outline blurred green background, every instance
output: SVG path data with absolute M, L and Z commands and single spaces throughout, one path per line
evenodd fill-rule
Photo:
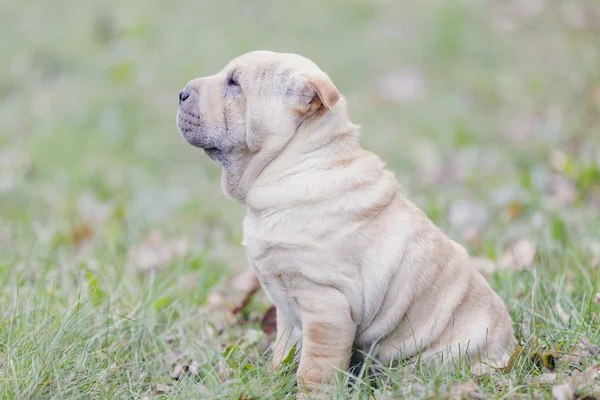
M 465 244 L 472 254 L 498 259 L 513 240 L 525 239 L 537 246 L 537 273 L 548 280 L 541 284 L 533 271 L 494 274 L 492 284 L 508 302 L 517 325 L 526 322 L 521 341 L 541 328 L 550 339 L 560 337 L 572 325 L 554 325 L 554 311 L 546 310 L 545 301 L 562 304 L 570 312 L 589 301 L 598 287 L 600 216 L 600 4 L 597 0 L 316 1 L 290 2 L 258 1 L 26 1 L 4 0 L 0 14 L 0 329 L 0 398 L 98 393 L 139 395 L 148 393 L 168 367 L 157 361 L 166 349 L 163 338 L 182 331 L 189 350 L 203 328 L 201 307 L 210 288 L 244 263 L 241 235 L 243 208 L 226 200 L 220 190 L 220 168 L 180 137 L 175 125 L 178 93 L 189 79 L 218 72 L 232 57 L 257 49 L 299 53 L 316 61 L 348 99 L 352 120 L 362 126 L 363 145 L 381 156 L 397 175 L 407 194 L 452 238 Z M 171 257 L 150 275 L 130 266 L 129 249 L 140 245 L 151 231 L 159 231 L 163 241 L 177 237 L 188 243 L 184 256 Z M 93 367 L 80 367 L 79 358 L 98 351 L 129 360 L 126 368 L 108 386 L 97 385 L 99 371 L 109 370 L 110 360 L 99 356 Z M 577 324 L 584 330 L 598 321 L 597 314 L 582 311 Z M 90 319 L 75 324 L 72 306 L 83 304 Z M 59 385 L 73 370 L 87 386 Z M 540 328 L 527 317 L 539 313 L 550 322 Z M 139 322 L 115 322 L 112 312 Z M 141 354 L 154 354 L 155 360 L 150 368 Z M 534 290 L 542 311 L 530 302 Z

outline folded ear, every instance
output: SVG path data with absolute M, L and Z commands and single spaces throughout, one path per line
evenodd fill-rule
M 300 83 L 296 91 L 301 113 L 311 114 L 320 109 L 327 111 L 334 107 L 340 97 L 340 93 L 329 77 L 324 73 L 314 73 L 309 75 L 305 75 L 300 78 Z
M 340 97 L 340 94 L 337 88 L 330 79 L 327 75 L 324 74 L 321 76 L 318 75 L 313 77 L 309 77 L 308 81 L 316 93 L 323 106 L 328 110 L 334 107 Z

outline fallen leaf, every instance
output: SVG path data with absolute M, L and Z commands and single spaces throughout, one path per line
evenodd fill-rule
M 509 220 L 512 221 L 516 220 L 522 213 L 524 209 L 524 205 L 522 202 L 518 201 L 512 201 L 508 206 L 507 210 L 508 214 Z
M 500 267 L 515 270 L 522 270 L 533 265 L 536 253 L 536 248 L 534 244 L 527 239 L 521 239 L 511 244 L 498 263 Z
M 593 344 L 587 337 L 581 335 L 580 339 L 580 343 L 584 350 L 588 352 L 590 355 L 594 356 L 598 354 L 599 354 L 600 349 L 598 345 Z
M 506 367 L 502 370 L 507 373 L 511 372 L 518 360 L 527 357 L 528 361 L 534 364 L 538 369 L 542 369 L 544 367 L 553 370 L 556 368 L 556 361 L 557 355 L 555 352 L 547 350 L 527 350 L 527 348 L 523 346 L 517 346 L 508 361 Z
M 460 228 L 473 227 L 481 227 L 486 224 L 490 217 L 489 209 L 484 205 L 480 203 L 477 203 L 464 200 L 460 200 L 451 204 L 448 211 L 448 218 L 449 222 L 452 226 Z
M 179 364 L 175 366 L 171 374 L 172 379 L 179 380 L 183 374 L 196 375 L 200 370 L 200 363 L 193 361 L 194 362 L 183 364 Z
M 164 384 L 160 383 L 156 385 L 155 393 L 156 395 L 160 395 L 164 394 L 169 391 L 170 387 Z
M 181 365 L 176 365 L 174 369 L 171 374 L 171 378 L 178 381 L 183 373 L 184 369 Z
M 567 378 L 572 385 L 576 387 L 582 387 L 589 386 L 593 385 L 600 376 L 600 365 L 591 365 L 586 369 L 582 371 L 573 371 L 573 374 Z
M 481 227 L 471 226 L 464 229 L 462 233 L 462 237 L 464 241 L 468 243 L 472 246 L 476 248 L 481 246 L 482 232 Z
M 565 365 L 569 368 L 573 369 L 581 369 L 583 363 L 586 358 L 589 357 L 589 353 L 584 350 L 574 349 L 567 354 L 564 354 L 558 359 L 561 364 Z
M 527 379 L 526 380 L 527 383 L 531 383 L 533 382 L 538 385 L 546 385 L 554 383 L 556 381 L 557 377 L 556 373 L 543 373 L 545 374 L 535 375 L 529 375 Z
M 533 139 L 537 135 L 539 131 L 540 125 L 539 119 L 534 115 L 524 115 L 512 121 L 506 129 L 505 134 L 508 139 L 514 143 L 522 143 Z
M 450 391 L 450 398 L 455 400 L 464 399 L 471 397 L 479 398 L 478 387 L 476 383 L 472 380 L 464 383 L 456 383 L 451 386 Z
M 230 378 L 233 374 L 234 373 L 233 369 L 229 367 L 229 366 L 225 360 L 220 360 L 215 367 L 215 371 L 220 380 L 223 382 Z
M 535 350 L 530 352 L 529 356 L 531 360 L 537 367 L 541 369 L 543 367 L 553 370 L 556 368 L 556 359 L 557 355 L 553 352 L 548 350 Z
M 164 267 L 174 259 L 178 257 L 182 257 L 186 255 L 188 251 L 188 245 L 187 241 L 180 239 L 166 240 L 160 231 L 152 231 L 140 246 L 130 249 L 127 254 L 128 262 L 140 270 L 145 271 L 152 271 L 160 269 Z
M 276 307 L 272 306 L 265 314 L 262 320 L 261 325 L 264 333 L 269 335 L 276 333 L 277 329 L 276 324 Z
M 171 365 L 175 364 L 184 357 L 184 352 L 180 350 L 176 350 L 178 351 L 167 351 L 165 354 L 165 361 L 166 363 Z
M 79 247 L 90 239 L 92 235 L 92 227 L 86 222 L 74 226 L 71 230 L 70 235 L 71 241 L 75 247 Z
M 252 269 L 246 267 L 234 273 L 208 295 L 205 308 L 208 320 L 213 324 L 218 331 L 222 330 L 226 327 L 238 322 L 238 314 L 243 310 L 260 287 L 260 283 L 256 275 Z
M 567 25 L 571 28 L 576 29 L 580 29 L 584 27 L 586 23 L 586 18 L 585 9 L 576 1 L 569 1 L 562 3 L 560 9 L 562 12 L 563 17 Z
M 563 207 L 573 204 L 577 197 L 577 191 L 575 183 L 570 179 L 560 174 L 553 174 L 550 178 L 546 189 L 549 201 L 556 206 Z
M 553 399 L 558 400 L 573 400 L 574 398 L 574 393 L 572 388 L 570 384 L 566 383 L 565 384 L 557 385 L 553 386 L 552 391 Z
M 200 364 L 195 361 L 191 362 L 193 363 L 187 365 L 187 371 L 192 375 L 197 375 L 200 369 Z
M 254 294 L 255 293 L 260 289 L 260 285 L 256 285 L 256 286 L 248 290 L 245 294 L 246 295 L 242 301 L 236 306 L 232 309 L 232 313 L 236 314 L 243 311 L 246 306 L 248 305 Z
M 491 276 L 496 269 L 496 263 L 490 259 L 486 257 L 480 256 L 472 256 L 470 260 L 471 265 L 485 277 Z

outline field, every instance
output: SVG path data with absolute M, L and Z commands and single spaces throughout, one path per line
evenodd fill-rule
M 294 361 L 276 375 L 269 372 L 270 325 L 260 321 L 271 305 L 259 290 L 240 311 L 230 311 L 246 298 L 253 282 L 237 272 L 245 268 L 240 229 L 245 210 L 220 194 L 220 168 L 179 136 L 175 124 L 178 91 L 192 78 L 215 73 L 233 57 L 253 49 L 297 52 L 315 60 L 331 77 L 348 100 L 353 121 L 362 126 L 362 144 L 379 155 L 397 175 L 407 195 L 452 238 L 465 245 L 509 307 L 519 342 L 525 349 L 510 371 L 472 378 L 465 367 L 414 368 L 400 363 L 373 379 L 340 377 L 340 398 L 462 398 L 600 398 L 600 300 L 593 300 L 600 289 L 600 5 L 597 0 L 471 0 L 304 2 L 232 1 L 28 1 L 6 0 L 0 14 L 0 360 L 0 399 L 92 398 L 255 399 L 294 398 Z M 225 322 L 218 310 L 229 311 Z

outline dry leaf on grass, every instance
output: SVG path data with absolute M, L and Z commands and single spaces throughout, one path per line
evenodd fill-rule
M 556 381 L 557 377 L 556 373 L 543 373 L 545 374 L 535 375 L 529 375 L 525 381 L 528 383 L 534 383 L 537 385 L 546 385 L 554 383 Z
M 178 381 L 183 373 L 183 366 L 179 365 L 176 365 L 171 374 L 171 378 Z
M 558 400 L 570 400 L 574 399 L 574 392 L 570 384 L 566 383 L 565 384 L 557 385 L 552 388 L 552 391 L 553 399 Z
M 188 245 L 187 240 L 181 239 L 166 240 L 161 232 L 157 231 L 152 231 L 141 245 L 130 249 L 127 254 L 128 262 L 139 270 L 148 272 L 160 269 L 164 267 L 176 258 L 185 256 L 188 251 Z
M 185 354 L 183 351 L 179 350 L 175 351 L 167 351 L 164 358 L 166 363 L 170 365 L 176 364 L 179 360 L 183 359 Z
M 155 395 L 162 395 L 169 391 L 170 387 L 164 384 L 160 383 L 156 385 L 155 391 Z
M 276 307 L 272 306 L 265 314 L 262 320 L 261 325 L 264 333 L 269 335 L 271 334 L 275 334 L 277 330 L 276 323 Z
M 555 174 L 550 177 L 550 181 L 548 182 L 547 191 L 549 201 L 553 204 L 559 207 L 562 207 L 570 205 L 577 199 L 577 192 L 575 184 L 572 180 L 560 174 Z
M 205 309 L 207 313 L 207 318 L 219 331 L 236 322 L 239 313 L 243 310 L 260 287 L 260 283 L 254 271 L 246 267 L 233 274 L 208 295 Z
M 83 223 L 76 225 L 72 227 L 70 233 L 70 237 L 71 241 L 75 247 L 79 248 L 86 244 L 92 236 L 92 228 L 91 224 L 87 222 L 83 222 Z
M 595 393 L 595 395 L 600 396 L 600 388 L 597 387 L 597 381 L 600 377 L 600 365 L 591 365 L 586 369 L 582 371 L 573 371 L 571 376 L 567 377 L 567 381 L 573 386 L 578 388 L 582 388 L 589 387 L 593 385 L 597 388 L 598 393 Z
M 195 375 L 199 373 L 200 368 L 200 364 L 194 361 L 191 363 L 181 364 L 177 364 L 174 368 L 171 374 L 171 378 L 175 380 L 180 380 L 183 374 Z
M 496 269 L 496 263 L 490 259 L 486 257 L 478 256 L 474 256 L 470 258 L 471 265 L 485 277 L 489 277 Z
M 594 345 L 587 337 L 581 335 L 579 342 L 575 348 L 574 348 L 567 354 L 562 355 L 559 359 L 561 363 L 566 365 L 571 368 L 581 370 L 586 361 L 598 354 L 599 350 L 598 346 Z
M 527 239 L 520 239 L 510 245 L 504 254 L 500 259 L 498 263 L 500 267 L 509 269 L 519 271 L 532 266 L 536 255 L 536 248 L 534 244 Z
M 478 391 L 478 387 L 476 383 L 472 380 L 467 382 L 461 383 L 456 383 L 451 386 L 450 391 L 450 399 L 457 400 L 469 398 L 480 398 Z
M 594 356 L 598 354 L 600 350 L 599 346 L 592 343 L 590 339 L 584 336 L 580 336 L 580 345 L 583 350 L 587 351 L 590 355 Z

